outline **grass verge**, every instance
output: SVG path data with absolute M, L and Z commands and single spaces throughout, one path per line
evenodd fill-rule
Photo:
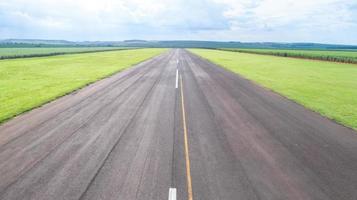
M 190 49 L 190 51 L 207 59 L 223 67 L 239 74 L 287 97 L 325 116 L 345 125 L 357 130 L 357 65 L 299 59 L 287 58 L 272 56 L 250 54 L 217 50 L 195 49 Z
M 279 49 L 246 49 L 228 48 L 224 48 L 222 49 L 218 49 L 220 50 L 231 51 L 245 53 L 250 53 L 266 55 L 271 55 L 285 57 L 301 58 L 306 59 L 320 60 L 336 62 L 348 63 L 352 63 L 357 64 L 357 51 L 351 51 L 353 50 L 348 51 L 344 50 L 345 51 L 339 50 L 301 50 Z
M 23 58 L 38 57 L 51 56 L 69 54 L 84 53 L 93 52 L 97 52 L 112 51 L 128 49 L 133 49 L 135 48 L 115 47 L 63 47 L 46 48 L 39 47 L 35 48 L 0 48 L 0 60 L 3 59 L 12 59 Z
M 65 55 L 48 57 L 19 59 L 9 60 L 0 60 L 0 123 L 5 121 L 17 115 L 71 92 L 88 84 L 108 76 L 161 53 L 166 49 L 138 49 L 136 50 L 125 50 L 94 53 Z

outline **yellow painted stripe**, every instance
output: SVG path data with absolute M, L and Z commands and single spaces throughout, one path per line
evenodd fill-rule
M 190 166 L 189 152 L 188 141 L 187 131 L 186 122 L 186 118 L 184 102 L 183 85 L 182 76 L 180 76 L 180 81 L 181 97 L 182 117 L 183 121 L 184 137 L 185 152 L 186 168 L 187 182 L 187 186 L 188 200 L 193 200 L 192 187 L 191 175 Z

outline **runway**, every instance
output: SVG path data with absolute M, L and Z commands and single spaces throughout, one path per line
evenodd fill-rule
M 238 75 L 224 69 L 183 49 L 174 49 L 160 55 L 20 116 L 0 126 L 0 199 L 5 200 L 25 199 L 42 200 L 68 200 L 89 199 L 94 200 L 121 199 L 125 200 L 138 199 L 149 200 L 168 199 L 170 187 L 176 189 L 178 199 L 201 200 L 241 200 L 348 200 L 357 199 L 357 132 L 342 126 L 307 109 Z

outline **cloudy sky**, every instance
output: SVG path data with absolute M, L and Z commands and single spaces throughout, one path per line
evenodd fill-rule
M 0 0 L 0 39 L 11 38 L 61 39 L 81 41 L 86 40 L 114 40 L 137 39 L 160 40 L 170 40 L 174 39 L 183 40 L 250 41 L 295 42 L 315 42 L 349 44 L 357 44 L 357 0 Z

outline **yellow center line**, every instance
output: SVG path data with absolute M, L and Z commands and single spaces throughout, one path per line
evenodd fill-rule
M 183 121 L 184 137 L 185 152 L 186 168 L 187 182 L 187 186 L 188 200 L 193 200 L 192 187 L 191 175 L 190 166 L 189 152 L 188 141 L 187 132 L 186 121 L 186 117 L 184 103 L 183 84 L 182 77 L 180 74 L 180 80 L 181 98 L 182 116 Z

